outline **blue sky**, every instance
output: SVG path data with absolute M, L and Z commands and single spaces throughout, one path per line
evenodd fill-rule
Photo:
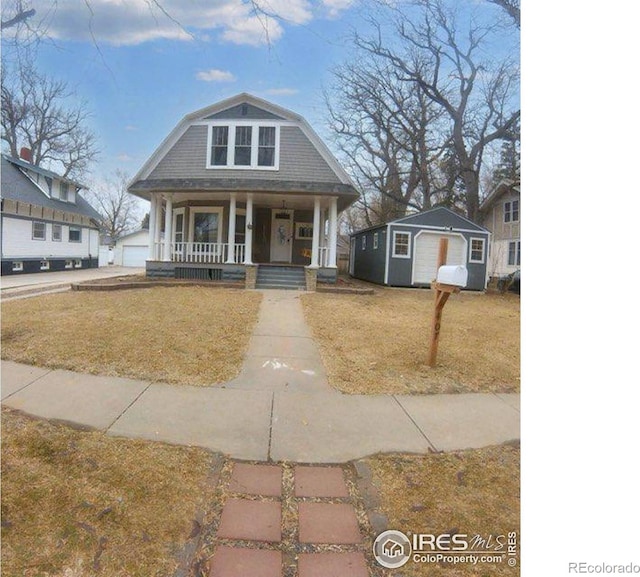
M 39 68 L 67 81 L 92 113 L 91 127 L 97 135 L 101 156 L 91 175 L 97 179 L 105 178 L 118 167 L 132 176 L 184 115 L 240 92 L 249 92 L 300 113 L 326 138 L 323 87 L 329 84 L 331 67 L 343 61 L 348 52 L 348 37 L 353 27 L 362 27 L 361 9 L 355 0 L 275 0 L 260 2 L 273 16 L 257 16 L 245 0 L 220 0 L 215 2 L 199 0 L 163 0 L 162 5 L 183 27 L 176 24 L 146 0 L 91 0 L 92 13 L 84 2 L 76 0 L 34 0 L 39 25 L 47 31 L 47 39 L 40 43 L 37 51 Z

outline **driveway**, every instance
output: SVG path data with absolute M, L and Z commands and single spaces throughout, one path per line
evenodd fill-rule
M 68 289 L 71 284 L 89 280 L 128 275 L 141 274 L 145 272 L 145 268 L 139 268 L 115 266 L 107 266 L 98 268 L 40 273 L 4 276 L 0 278 L 0 294 L 3 299 L 20 295 Z

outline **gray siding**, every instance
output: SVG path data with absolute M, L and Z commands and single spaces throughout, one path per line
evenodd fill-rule
M 267 119 L 271 120 L 276 119 L 283 120 L 283 118 L 265 110 L 255 106 L 247 104 L 241 104 L 233 107 L 207 117 L 207 119 L 215 120 L 220 119 L 235 119 L 258 120 Z
M 282 127 L 280 133 L 280 155 L 279 170 L 258 170 L 206 169 L 208 151 L 207 146 L 208 126 L 191 126 L 164 157 L 147 179 L 209 179 L 218 177 L 228 179 L 255 179 L 273 181 L 291 181 L 341 183 L 341 181 L 299 127 Z
M 484 233 L 484 229 L 465 218 L 460 216 L 448 209 L 442 207 L 438 207 L 428 211 L 400 219 L 395 223 L 400 224 L 422 225 L 435 228 L 450 227 L 457 229 L 477 230 Z
M 386 231 L 386 227 L 381 227 L 373 230 L 365 231 L 355 236 L 354 277 L 360 279 L 384 285 L 386 250 L 387 238 Z M 378 234 L 378 242 L 377 249 L 374 249 L 374 234 Z M 366 238 L 365 249 L 362 248 L 363 237 Z

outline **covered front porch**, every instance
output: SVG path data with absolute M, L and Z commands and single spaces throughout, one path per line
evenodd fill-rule
M 314 277 L 325 282 L 336 282 L 337 276 L 338 196 L 325 195 L 261 193 L 257 192 L 222 192 L 197 194 L 177 192 L 155 192 L 150 195 L 150 242 L 146 269 L 148 276 L 218 280 L 245 280 L 255 274 L 254 269 L 261 264 L 303 267 Z

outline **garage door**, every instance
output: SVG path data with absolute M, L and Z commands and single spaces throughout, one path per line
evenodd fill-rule
M 144 246 L 125 246 L 123 248 L 123 267 L 145 267 L 146 261 L 149 251 L 148 247 Z
M 430 284 L 436 277 L 436 268 L 439 246 L 439 240 L 444 237 L 448 239 L 447 265 L 466 265 L 466 242 L 463 236 L 459 234 L 447 234 L 424 232 L 420 232 L 415 238 L 412 282 L 415 284 Z

